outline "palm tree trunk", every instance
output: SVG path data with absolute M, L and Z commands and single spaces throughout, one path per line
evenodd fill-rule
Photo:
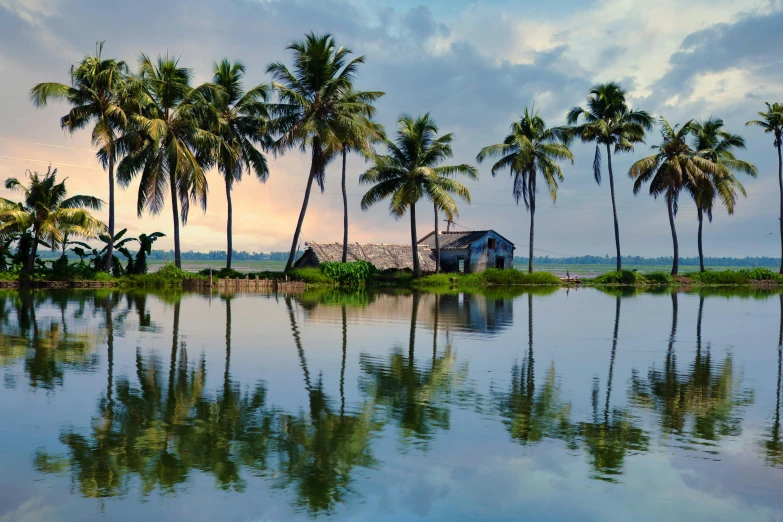
M 703 253 L 702 240 L 703 218 L 703 210 L 699 207 L 697 208 L 698 224 L 698 249 L 700 264 L 700 271 L 705 273 L 704 257 Z
M 34 271 L 35 261 L 37 255 L 38 243 L 40 235 L 40 230 L 37 225 L 34 228 L 33 242 L 31 247 L 29 259 L 28 257 L 27 261 L 26 272 L 30 275 L 32 275 Z
M 703 311 L 704 303 L 705 299 L 703 294 L 700 294 L 699 301 L 699 305 L 697 318 L 696 333 L 697 340 L 696 338 L 697 353 L 699 353 L 701 349 L 702 339 L 702 323 Z
M 309 175 L 304 197 L 290 251 L 289 257 L 284 270 L 286 272 L 290 271 L 294 262 L 300 234 L 305 216 L 317 167 L 317 155 L 320 154 L 320 145 L 317 141 L 312 144 L 313 149 L 310 173 Z
M 678 243 L 674 219 L 673 205 L 673 201 L 671 196 L 667 194 L 666 198 L 670 225 L 672 235 L 673 247 L 673 263 L 671 275 L 678 275 L 678 266 L 679 256 Z
M 342 259 L 343 263 L 347 262 L 348 231 L 348 206 L 346 184 L 346 170 L 347 150 L 343 146 L 342 155 L 342 177 L 341 181 L 342 187 L 343 207 L 344 213 L 344 225 Z
M 176 268 L 181 268 L 180 232 L 179 227 L 179 218 L 178 193 L 175 173 L 172 171 L 170 174 L 170 188 L 172 207 L 174 234 L 174 260 Z
M 107 255 L 104 268 L 106 272 L 111 273 L 112 269 L 112 263 L 114 247 L 115 215 L 114 217 L 115 197 L 114 157 L 114 143 L 110 142 L 110 151 L 108 161 L 109 187 L 109 206 L 108 233 L 109 239 L 107 247 Z
M 536 185 L 535 174 L 533 173 L 529 179 L 529 188 L 530 210 L 530 224 L 529 247 L 529 264 L 528 268 L 529 274 L 533 272 L 534 242 L 534 219 L 536 207 L 535 206 L 535 197 Z
M 412 298 L 412 308 L 409 338 L 409 369 L 412 371 L 414 367 L 415 347 L 415 337 L 419 304 L 420 300 L 420 292 L 414 291 Z
M 619 226 L 615 198 L 615 192 L 611 156 L 611 149 L 609 144 L 606 144 L 609 177 L 610 183 L 610 189 L 612 205 L 615 237 L 617 261 L 617 271 L 621 271 L 621 253 L 620 249 Z
M 108 363 L 107 374 L 108 379 L 107 388 L 107 408 L 110 418 L 113 414 L 113 375 L 114 353 L 114 345 L 113 324 L 112 309 L 108 298 L 104 301 L 107 341 L 107 365 Z
M 224 389 L 227 388 L 230 381 L 230 365 L 232 341 L 231 338 L 232 329 L 231 325 L 232 321 L 231 306 L 231 298 L 226 296 L 226 329 L 225 336 L 226 354 L 224 376 Z
M 417 279 L 420 275 L 420 270 L 418 254 L 416 226 L 415 201 L 410 204 L 411 232 L 412 250 L 413 272 L 413 276 Z
M 435 247 L 435 260 L 436 268 L 435 272 L 436 274 L 440 273 L 440 255 L 439 232 L 438 224 L 439 218 L 437 204 L 433 202 L 435 220 L 434 223 Z
M 232 179 L 227 175 L 225 182 L 226 186 L 227 208 L 227 262 L 226 267 L 231 270 L 233 246 L 233 235 L 232 231 L 233 225 L 233 211 L 231 195 L 232 189 Z
M 607 381 L 607 390 L 605 404 L 605 420 L 608 424 L 608 410 L 609 412 L 611 394 L 613 381 L 613 374 L 616 357 L 618 338 L 620 316 L 621 304 L 621 298 L 618 294 L 616 298 L 616 303 L 615 320 L 613 333 L 612 348 L 610 358 L 610 363 Z
M 340 415 L 344 417 L 345 411 L 345 374 L 347 354 L 347 314 L 346 305 L 343 303 L 341 312 L 342 324 L 342 355 L 340 379 L 340 390 L 341 404 Z
M 780 216 L 779 220 L 781 241 L 781 253 L 782 251 L 780 273 L 783 274 L 783 152 L 782 154 L 783 143 L 780 142 L 782 138 L 778 135 L 777 141 L 778 143 L 777 148 L 779 164 L 779 177 L 780 199 Z

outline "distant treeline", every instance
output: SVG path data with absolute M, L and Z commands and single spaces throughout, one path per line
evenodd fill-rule
M 743 258 L 725 257 L 705 257 L 705 266 L 744 266 L 753 267 L 758 266 L 767 267 L 780 266 L 781 258 L 763 257 L 747 257 Z M 561 265 L 565 264 L 586 265 L 616 265 L 616 257 L 602 256 L 587 256 L 573 257 L 534 257 L 534 263 L 539 264 Z M 631 265 L 671 265 L 674 257 L 657 257 L 623 256 L 621 263 Z M 699 257 L 679 257 L 679 264 L 687 266 L 699 266 Z M 514 257 L 514 263 L 520 265 L 526 265 L 529 257 Z

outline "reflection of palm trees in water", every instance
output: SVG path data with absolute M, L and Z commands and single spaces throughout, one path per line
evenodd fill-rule
M 617 476 L 622 474 L 625 456 L 630 453 L 647 451 L 649 447 L 649 438 L 642 429 L 634 425 L 634 419 L 626 409 L 610 409 L 611 397 L 618 340 L 621 303 L 619 294 L 616 298 L 615 317 L 609 368 L 604 406 L 603 419 L 599 413 L 599 381 L 597 377 L 593 381 L 592 397 L 593 415 L 592 422 L 581 422 L 578 427 L 579 436 L 589 454 L 594 471 L 593 478 L 610 482 L 617 482 Z
M 754 402 L 752 391 L 741 387 L 741 380 L 735 376 L 733 357 L 730 353 L 717 365 L 713 362 L 709 342 L 704 348 L 702 340 L 702 328 L 704 304 L 704 295 L 700 296 L 696 327 L 696 351 L 693 362 L 684 374 L 678 368 L 677 355 L 674 348 L 678 317 L 677 294 L 672 293 L 672 327 L 665 361 L 663 369 L 651 368 L 646 380 L 641 379 L 635 370 L 632 377 L 630 392 L 631 398 L 637 405 L 654 410 L 659 414 L 663 436 L 677 442 L 685 449 L 693 449 L 702 445 L 708 453 L 717 454 L 717 441 L 726 436 L 738 436 L 741 431 L 741 410 Z
M 363 374 L 360 381 L 362 392 L 384 408 L 386 417 L 400 427 L 403 444 L 415 444 L 426 448 L 437 429 L 450 429 L 450 410 L 454 394 L 458 391 L 465 393 L 462 388 L 467 376 L 467 364 L 455 368 L 456 357 L 449 342 L 442 353 L 438 354 L 437 343 L 438 329 L 434 330 L 433 358 L 428 371 L 416 367 L 415 352 L 418 310 L 421 296 L 416 291 L 411 298 L 411 318 L 409 330 L 407 355 L 403 352 L 402 347 L 396 346 L 387 360 L 364 353 L 360 354 L 360 366 Z
M 769 437 L 763 441 L 763 445 L 765 456 L 765 462 L 770 466 L 783 467 L 783 439 L 781 435 L 781 387 L 783 383 L 781 382 L 783 366 L 783 294 L 780 294 L 780 312 L 777 363 L 777 372 L 776 391 L 775 410 L 773 423 L 771 427 Z
M 571 404 L 561 399 L 561 387 L 556 376 L 554 362 L 550 366 L 540 390 L 536 392 L 535 383 L 533 329 L 533 296 L 531 292 L 528 296 L 528 352 L 521 364 L 514 364 L 511 375 L 511 385 L 507 392 L 491 392 L 499 414 L 504 418 L 504 423 L 513 439 L 525 445 L 539 442 L 546 438 L 563 439 L 569 447 L 574 448 L 576 443 L 570 422 Z
M 192 469 L 213 474 L 219 487 L 225 489 L 244 490 L 244 483 L 239 470 L 244 466 L 263 472 L 267 467 L 267 457 L 272 438 L 273 415 L 266 407 L 266 389 L 261 385 L 244 395 L 224 378 L 224 390 L 213 399 L 205 394 L 206 372 L 203 356 L 195 366 L 189 365 L 186 346 L 179 339 L 180 304 L 175 302 L 172 329 L 172 352 L 169 362 L 167 391 L 161 360 L 154 354 L 145 358 L 139 350 L 136 355 L 136 375 L 139 385 L 132 385 L 125 375 L 117 380 L 113 401 L 102 400 L 90 434 L 86 435 L 72 429 L 63 431 L 59 439 L 67 447 L 67 456 L 57 456 L 39 450 L 33 461 L 40 472 L 70 474 L 80 493 L 85 497 L 102 498 L 126 495 L 133 476 L 139 478 L 143 495 L 157 489 L 166 494 L 176 494 L 187 480 Z M 227 353 L 230 353 L 230 314 L 227 314 Z
M 356 413 L 346 414 L 344 398 L 344 377 L 347 346 L 347 318 L 343 309 L 343 361 L 340 380 L 341 407 L 339 414 L 332 411 L 329 398 L 325 394 L 321 375 L 314 383 L 310 373 L 291 297 L 287 296 L 285 300 L 291 324 L 291 329 L 303 374 L 309 405 L 309 414 L 280 414 L 277 441 L 280 475 L 277 486 L 284 487 L 295 484 L 297 492 L 297 505 L 313 514 L 330 512 L 352 492 L 352 471 L 355 466 L 372 467 L 377 463 L 370 451 L 370 445 L 373 435 L 380 427 L 373 419 L 374 408 L 372 402 L 364 402 Z
M 93 352 L 97 339 L 96 333 L 91 329 L 78 333 L 68 332 L 63 303 L 55 297 L 61 294 L 49 294 L 38 291 L 22 290 L 14 293 L 5 294 L 5 301 L 1 307 L 4 325 L 0 337 L 0 364 L 4 366 L 10 365 L 20 359 L 24 359 L 24 370 L 30 386 L 53 392 L 57 387 L 62 386 L 67 369 L 83 372 L 94 372 L 98 366 L 98 357 Z M 50 303 L 56 307 L 60 306 L 61 320 L 48 318 L 38 319 L 38 308 L 46 303 Z M 16 386 L 14 374 L 6 373 L 6 386 Z

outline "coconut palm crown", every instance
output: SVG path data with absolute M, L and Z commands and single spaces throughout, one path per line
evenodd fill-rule
M 781 250 L 783 254 L 783 103 L 772 103 L 766 102 L 766 111 L 759 112 L 760 119 L 747 122 L 746 125 L 757 126 L 762 128 L 764 132 L 772 134 L 774 138 L 773 145 L 777 150 L 778 158 L 778 175 L 780 195 L 780 212 L 779 221 L 781 244 Z M 782 254 L 781 261 L 780 273 L 783 274 L 783 256 Z
M 411 239 L 414 277 L 420 276 L 420 266 L 418 256 L 416 224 L 416 202 L 425 197 L 432 201 L 436 209 L 451 217 L 458 215 L 458 210 L 452 195 L 456 195 L 470 204 L 470 192 L 466 187 L 452 178 L 456 175 L 464 175 L 471 179 L 476 179 L 478 175 L 475 167 L 465 164 L 446 166 L 440 164 L 454 155 L 451 146 L 453 134 L 438 135 L 438 128 L 428 113 L 417 118 L 405 115 L 398 120 L 397 140 L 386 142 L 388 155 L 372 155 L 373 166 L 360 176 L 360 183 L 373 185 L 362 198 L 360 207 L 364 210 L 385 199 L 390 198 L 389 211 L 395 218 L 399 218 L 409 211 L 411 220 Z
M 268 114 L 266 102 L 268 86 L 260 84 L 244 92 L 243 79 L 246 68 L 241 62 L 232 63 L 225 59 L 214 65 L 214 74 L 213 83 L 222 89 L 207 92 L 212 109 L 217 118 L 215 128 L 211 130 L 218 138 L 215 150 L 209 151 L 199 151 L 202 162 L 217 167 L 225 182 L 227 205 L 227 268 L 231 268 L 233 245 L 233 211 L 231 195 L 235 183 L 239 183 L 245 172 L 253 174 L 262 184 L 268 179 L 269 171 L 266 158 L 258 147 L 265 148 L 269 146 L 268 131 Z M 204 154 L 210 157 L 203 160 Z
M 0 237 L 11 234 L 23 234 L 32 229 L 33 240 L 31 254 L 26 261 L 25 271 L 31 274 L 33 270 L 38 245 L 42 244 L 55 251 L 64 239 L 65 234 L 87 238 L 93 238 L 105 229 L 105 225 L 92 216 L 88 210 L 102 210 L 104 202 L 92 196 L 79 195 L 68 197 L 64 180 L 57 182 L 57 169 L 52 170 L 50 166 L 45 175 L 41 175 L 36 172 L 26 171 L 27 184 L 16 178 L 8 178 L 5 182 L 5 189 L 20 192 L 23 196 L 23 201 L 17 203 L 0 197 Z
M 92 144 L 98 148 L 97 156 L 103 167 L 107 169 L 109 182 L 108 229 L 109 238 L 113 238 L 115 225 L 115 197 L 114 193 L 115 179 L 115 166 L 118 158 L 115 144 L 127 125 L 128 117 L 126 113 L 126 78 L 128 71 L 125 62 L 102 57 L 103 41 L 96 44 L 96 54 L 87 56 L 79 63 L 70 68 L 70 85 L 53 82 L 39 83 L 30 90 L 31 100 L 36 107 L 46 107 L 50 101 L 65 101 L 73 108 L 60 119 L 60 126 L 71 134 L 92 124 Z M 109 239 L 107 260 L 112 259 L 113 249 L 113 240 Z M 103 268 L 108 271 L 112 268 L 108 264 Z
M 692 193 L 698 187 L 709 181 L 711 175 L 717 175 L 721 169 L 717 164 L 699 155 L 688 144 L 688 138 L 692 131 L 692 120 L 681 126 L 677 125 L 672 127 L 665 118 L 660 118 L 662 141 L 661 145 L 652 146 L 658 153 L 633 163 L 628 175 L 634 180 L 634 194 L 638 194 L 645 183 L 649 183 L 649 192 L 653 197 L 664 196 L 667 206 L 673 244 L 673 264 L 671 274 L 677 276 L 678 270 L 679 253 L 677 235 L 674 220 L 678 210 L 678 198 L 683 189 Z
M 605 148 L 610 183 L 617 261 L 617 271 L 622 269 L 618 219 L 615 198 L 614 180 L 611 157 L 613 146 L 615 152 L 632 152 L 635 143 L 644 143 L 645 132 L 652 128 L 652 118 L 645 110 L 631 110 L 626 100 L 626 92 L 619 84 L 612 82 L 595 86 L 590 90 L 587 100 L 587 108 L 575 107 L 570 110 L 567 117 L 568 124 L 573 126 L 574 134 L 586 143 L 595 142 L 596 146 L 593 164 L 593 172 L 596 183 L 601 184 L 601 145 Z
M 736 158 L 734 152 L 739 149 L 745 149 L 745 142 L 742 136 L 736 134 L 732 134 L 725 130 L 723 120 L 718 118 L 710 118 L 703 122 L 695 122 L 691 124 L 692 145 L 699 155 L 717 164 L 720 168 L 720 172 L 709 176 L 706 182 L 692 192 L 694 196 L 697 209 L 698 226 L 698 247 L 701 271 L 705 271 L 702 241 L 703 218 L 705 213 L 711 223 L 713 215 L 713 203 L 718 198 L 726 208 L 729 215 L 733 215 L 739 194 L 746 196 L 745 189 L 735 176 L 734 172 L 741 172 L 756 177 L 757 169 L 753 164 Z
M 198 202 L 206 212 L 208 185 L 205 174 L 208 158 L 199 155 L 199 151 L 216 150 L 221 139 L 213 133 L 217 118 L 208 101 L 220 88 L 208 83 L 195 88 L 190 85 L 192 71 L 179 65 L 178 60 L 163 55 L 154 60 L 143 54 L 139 60 L 139 71 L 131 80 L 131 88 L 136 94 L 140 110 L 130 117 L 131 130 L 119 142 L 126 154 L 118 169 L 118 181 L 125 187 L 139 174 L 140 178 L 137 200 L 137 212 L 139 216 L 146 210 L 155 215 L 163 210 L 168 192 L 172 206 L 175 265 L 181 267 L 179 225 L 186 225 L 191 202 Z
M 526 108 L 519 121 L 512 124 L 510 133 L 501 144 L 492 145 L 482 149 L 476 158 L 479 163 L 490 157 L 499 158 L 491 170 L 493 177 L 501 170 L 508 169 L 513 179 L 513 195 L 517 205 L 522 198 L 531 216 L 529 250 L 529 272 L 533 272 L 534 244 L 534 220 L 536 205 L 536 193 L 537 173 L 541 174 L 547 186 L 552 201 L 556 202 L 558 183 L 564 180 L 562 169 L 557 162 L 561 160 L 570 160 L 573 164 L 573 157 L 566 144 L 569 139 L 569 130 L 561 128 L 548 128 L 536 110 L 531 111 Z
M 371 117 L 373 112 L 368 109 L 380 93 L 359 93 L 355 96 L 349 97 L 359 66 L 364 63 L 364 55 L 351 59 L 352 50 L 338 46 L 330 34 L 320 35 L 309 33 L 303 41 L 294 42 L 287 47 L 293 54 L 293 65 L 292 70 L 279 61 L 268 65 L 267 70 L 273 77 L 273 86 L 278 96 L 278 103 L 270 104 L 271 127 L 278 137 L 274 143 L 275 152 L 282 153 L 297 146 L 304 153 L 309 146 L 311 153 L 311 163 L 304 197 L 285 270 L 291 270 L 294 260 L 314 180 L 323 191 L 325 187 L 325 168 L 335 154 L 328 152 L 340 150 L 340 130 L 351 126 L 353 118 L 364 111 L 364 116 Z

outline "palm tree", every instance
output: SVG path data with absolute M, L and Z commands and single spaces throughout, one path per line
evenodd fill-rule
M 385 132 L 382 126 L 368 118 L 365 114 L 374 114 L 375 108 L 370 103 L 361 101 L 360 97 L 378 99 L 384 93 L 376 92 L 358 92 L 351 90 L 346 95 L 343 101 L 347 104 L 352 104 L 356 106 L 354 110 L 358 113 L 342 120 L 337 133 L 338 141 L 337 146 L 342 157 L 342 171 L 341 184 L 344 214 L 344 224 L 342 262 L 347 262 L 348 230 L 348 208 L 346 178 L 347 153 L 356 152 L 367 158 L 374 152 L 373 144 L 385 140 Z
M 210 98 L 214 112 L 218 115 L 217 125 L 213 132 L 220 138 L 212 157 L 225 181 L 227 204 L 227 268 L 231 268 L 233 245 L 232 225 L 233 217 L 231 194 L 235 182 L 240 182 L 244 172 L 252 172 L 262 184 L 267 180 L 269 172 L 265 156 L 255 146 L 268 146 L 266 131 L 268 126 L 268 118 L 266 102 L 267 85 L 259 85 L 245 92 L 242 85 L 245 67 L 241 62 L 231 63 L 225 59 L 214 65 L 214 84 L 223 88 L 220 92 Z
M 720 167 L 708 159 L 701 156 L 688 145 L 687 138 L 691 131 L 691 120 L 682 126 L 676 125 L 672 127 L 664 118 L 660 119 L 663 140 L 660 146 L 653 146 L 657 153 L 634 163 L 629 171 L 629 175 L 634 181 L 634 194 L 638 194 L 644 183 L 650 182 L 650 195 L 657 199 L 658 195 L 664 195 L 667 205 L 673 244 L 673 264 L 671 274 L 677 276 L 679 256 L 678 242 L 674 220 L 678 209 L 678 199 L 681 191 L 685 189 L 693 193 L 701 186 L 709 181 L 711 175 L 718 175 L 721 171 Z
M 736 158 L 733 150 L 746 148 L 742 136 L 729 133 L 723 129 L 723 120 L 711 118 L 702 123 L 694 122 L 691 127 L 693 138 L 693 146 L 699 155 L 717 164 L 721 169 L 719 173 L 709 176 L 707 182 L 693 192 L 697 208 L 698 228 L 698 247 L 700 262 L 700 271 L 705 272 L 702 239 L 703 217 L 706 212 L 708 220 L 712 222 L 712 205 L 715 198 L 719 197 L 731 216 L 734 211 L 738 192 L 746 196 L 744 188 L 740 182 L 734 177 L 734 172 L 742 172 L 755 177 L 758 169 L 752 164 Z
M 93 123 L 92 142 L 98 149 L 97 156 L 103 167 L 108 169 L 109 186 L 108 225 L 109 245 L 104 270 L 110 271 L 114 248 L 115 212 L 115 167 L 118 151 L 115 145 L 118 138 L 124 131 L 128 119 L 124 104 L 127 70 L 126 62 L 102 58 L 103 42 L 97 44 L 96 54 L 87 56 L 78 64 L 70 68 L 71 85 L 51 82 L 37 84 L 29 93 L 35 107 L 45 107 L 51 100 L 64 100 L 73 107 L 60 121 L 61 127 L 72 133 Z
M 746 123 L 746 125 L 752 125 L 762 127 L 765 133 L 771 133 L 774 137 L 773 145 L 776 147 L 778 155 L 778 172 L 780 195 L 780 216 L 779 221 L 781 240 L 781 248 L 783 252 L 783 103 L 775 103 L 771 104 L 766 102 L 766 112 L 759 112 L 760 120 L 753 120 Z M 783 274 L 783 257 L 782 255 L 780 273 Z
M 545 123 L 537 111 L 531 112 L 527 107 L 520 120 L 512 124 L 510 134 L 504 139 L 503 143 L 484 147 L 476 158 L 480 164 L 487 157 L 500 158 L 491 168 L 493 177 L 498 171 L 508 168 L 513 178 L 513 195 L 518 205 L 521 197 L 530 213 L 529 272 L 533 273 L 534 241 L 534 220 L 536 204 L 536 174 L 540 172 L 546 184 L 553 202 L 556 201 L 558 182 L 564 180 L 562 170 L 556 161 L 568 159 L 573 163 L 573 157 L 566 144 L 569 138 L 567 130 L 559 128 L 547 128 Z
M 601 145 L 605 145 L 611 192 L 617 260 L 617 271 L 621 270 L 621 258 L 619 232 L 611 157 L 612 151 L 610 147 L 614 146 L 614 153 L 623 152 L 632 152 L 634 143 L 644 143 L 645 131 L 652 128 L 652 118 L 646 111 L 630 109 L 627 103 L 625 90 L 616 83 L 612 82 L 595 86 L 591 89 L 587 99 L 587 109 L 573 107 L 568 114 L 568 125 L 575 125 L 573 129 L 583 142 L 596 142 L 596 148 L 593 166 L 593 171 L 596 182 L 601 183 Z M 584 121 L 581 125 L 576 125 L 580 118 Z
M 141 177 L 137 200 L 137 212 L 140 217 L 145 209 L 156 215 L 163 210 L 167 190 L 171 198 L 174 232 L 175 265 L 181 268 L 179 224 L 186 225 L 191 201 L 199 202 L 205 212 L 207 199 L 207 182 L 204 170 L 209 158 L 202 151 L 217 149 L 221 139 L 208 129 L 215 129 L 217 117 L 207 100 L 222 93 L 222 89 L 208 83 L 195 88 L 190 86 L 192 71 L 179 66 L 178 60 L 160 56 L 155 62 L 142 53 L 140 58 L 138 75 L 131 80 L 131 87 L 138 97 L 141 110 L 130 117 L 132 129 L 122 138 L 121 145 L 126 155 L 118 167 L 118 181 L 126 187 L 139 172 Z
M 78 195 L 68 198 L 64 180 L 58 183 L 56 179 L 57 169 L 52 170 L 50 166 L 47 172 L 43 177 L 36 172 L 27 171 L 26 175 L 29 181 L 26 186 L 16 178 L 8 178 L 5 182 L 5 189 L 21 192 L 24 197 L 24 202 L 16 203 L 0 198 L 4 210 L 0 210 L 0 236 L 10 233 L 23 233 L 32 228 L 32 246 L 30 255 L 26 260 L 25 270 L 29 275 L 33 272 L 38 245 L 43 244 L 53 250 L 57 249 L 64 238 L 65 233 L 91 239 L 106 227 L 85 209 L 100 210 L 103 206 L 103 201 L 92 196 Z
M 294 70 L 289 70 L 284 64 L 277 62 L 268 65 L 267 70 L 274 78 L 273 87 L 278 93 L 279 103 L 270 105 L 270 114 L 273 118 L 271 128 L 280 134 L 273 146 L 279 154 L 298 145 L 304 153 L 308 145 L 311 150 L 311 165 L 303 201 L 285 270 L 290 270 L 293 264 L 313 182 L 316 181 L 323 192 L 326 165 L 340 147 L 339 131 L 350 125 L 349 120 L 362 112 L 368 118 L 372 116 L 371 103 L 378 97 L 378 93 L 359 93 L 347 100 L 359 65 L 365 62 L 363 56 L 349 60 L 350 50 L 342 47 L 338 48 L 331 34 L 319 35 L 310 32 L 303 41 L 291 43 L 286 49 L 293 52 Z
M 459 213 L 452 193 L 470 204 L 470 192 L 465 186 L 451 178 L 459 173 L 475 180 L 478 175 L 475 167 L 465 164 L 450 166 L 439 166 L 443 161 L 453 156 L 451 145 L 454 135 L 448 134 L 438 137 L 438 128 L 428 113 L 415 119 L 406 115 L 399 118 L 396 142 L 386 141 L 388 155 L 373 154 L 372 159 L 375 165 L 359 177 L 362 184 L 374 184 L 362 198 L 361 207 L 365 210 L 384 199 L 390 198 L 390 213 L 398 219 L 410 209 L 411 227 L 411 237 L 414 277 L 420 276 L 417 240 L 415 205 L 424 195 L 434 203 L 436 227 L 438 219 L 438 211 L 443 211 L 449 218 Z M 438 236 L 436 231 L 436 266 L 439 266 L 439 251 Z

